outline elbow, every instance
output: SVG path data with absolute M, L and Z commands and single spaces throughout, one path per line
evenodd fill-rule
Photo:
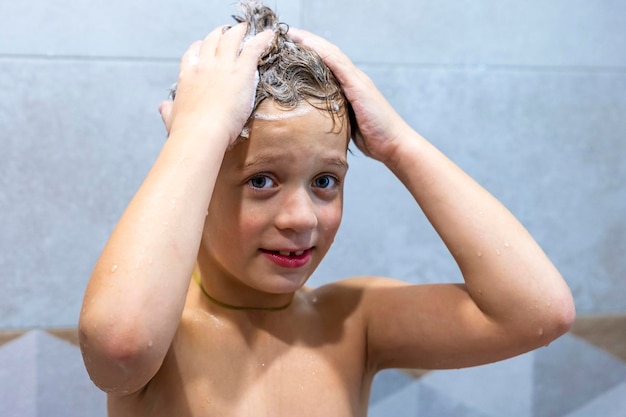
M 123 363 L 131 361 L 139 355 L 145 348 L 142 342 L 143 338 L 139 330 L 140 328 L 135 325 L 121 321 L 104 321 L 96 317 L 90 317 L 84 314 L 79 321 L 79 340 L 83 351 L 92 351 L 100 356 L 107 358 L 115 362 Z
M 568 290 L 568 293 L 564 300 L 559 301 L 560 306 L 555 314 L 555 325 L 559 332 L 559 336 L 569 331 L 574 323 L 576 317 L 576 313 L 574 301 L 571 295 Z
M 549 303 L 549 308 L 546 312 L 544 318 L 544 326 L 545 332 L 541 332 L 543 337 L 542 344 L 546 345 L 569 331 L 574 323 L 576 315 L 576 313 L 574 301 L 569 289 L 565 288 L 563 292 L 554 298 L 553 302 Z
M 520 310 L 515 319 L 515 327 L 520 330 L 518 342 L 530 350 L 548 345 L 569 331 L 573 325 L 576 317 L 575 303 L 570 290 L 561 276 L 557 274 L 552 281 L 552 285 L 543 287 L 540 291 L 536 291 L 533 297 L 527 299 L 524 308 Z
M 82 329 L 79 331 L 81 348 L 84 355 L 90 352 L 110 362 L 118 365 L 121 370 L 125 368 L 141 355 L 143 349 L 129 337 L 113 333 L 108 333 L 104 332 L 96 334 L 87 335 Z
M 114 326 L 101 323 L 96 323 L 85 318 L 79 321 L 79 339 L 81 351 L 87 372 L 95 385 L 108 394 L 126 394 L 135 391 L 145 383 L 146 377 L 145 356 L 149 348 L 146 344 L 141 342 L 141 338 L 136 331 L 124 331 L 122 326 Z

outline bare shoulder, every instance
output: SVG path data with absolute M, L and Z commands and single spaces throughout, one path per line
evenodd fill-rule
M 406 282 L 391 278 L 376 276 L 357 276 L 335 281 L 313 289 L 309 289 L 305 292 L 309 298 L 317 300 L 319 302 L 349 304 L 347 305 L 360 306 L 369 297 L 374 296 L 381 291 L 404 288 L 411 286 L 418 287 Z
M 363 294 L 365 291 L 372 290 L 379 288 L 385 288 L 405 286 L 411 285 L 411 284 L 403 281 L 391 278 L 378 276 L 357 276 L 346 278 L 323 285 L 319 287 L 308 290 L 311 294 L 329 296 L 345 297 L 351 294 Z
M 324 315 L 332 315 L 336 319 L 352 317 L 359 320 L 364 327 L 365 321 L 371 313 L 371 309 L 375 308 L 380 297 L 386 298 L 389 303 L 393 303 L 394 293 L 399 293 L 412 285 L 405 282 L 390 278 L 375 276 L 357 276 L 335 281 L 316 288 L 307 288 L 303 290 L 304 295 L 310 305 L 314 306 L 315 310 Z M 420 291 L 417 285 L 412 291 Z

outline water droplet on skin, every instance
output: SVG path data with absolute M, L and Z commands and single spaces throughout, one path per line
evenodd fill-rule
M 482 252 L 480 251 L 478 251 L 477 254 L 478 257 L 482 257 Z
M 151 348 L 153 346 L 153 342 L 151 339 L 148 343 L 148 348 Z
M 506 248 L 510 247 L 510 244 L 507 240 L 506 242 L 505 240 L 504 245 Z
M 501 253 L 500 249 L 496 249 L 496 253 L 499 257 L 501 254 Z
M 176 201 L 177 200 L 173 199 L 170 201 L 170 205 L 172 209 L 176 208 Z
M 112 273 L 116 272 L 117 268 L 118 270 L 118 265 L 114 264 L 116 265 L 114 265 L 111 267 L 111 271 Z
M 543 336 L 544 332 L 545 331 L 541 328 L 539 328 L 538 333 L 537 331 L 538 336 Z

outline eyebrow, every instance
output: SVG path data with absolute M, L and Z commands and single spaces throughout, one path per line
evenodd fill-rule
M 245 161 L 241 166 L 240 164 L 240 169 L 245 170 L 253 169 L 259 166 L 270 165 L 277 162 L 285 159 L 285 156 L 277 155 L 273 154 L 267 155 L 258 155 L 255 159 L 249 161 Z M 343 158 L 337 157 L 323 157 L 318 160 L 325 165 L 331 165 L 347 171 L 348 169 L 348 165 L 347 161 Z

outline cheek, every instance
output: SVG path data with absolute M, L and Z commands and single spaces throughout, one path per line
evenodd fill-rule
M 235 224 L 233 226 L 240 230 L 242 234 L 249 236 L 254 236 L 267 228 L 270 223 L 276 209 L 270 205 L 266 204 L 261 205 L 247 202 L 244 202 L 241 206 L 238 215 L 234 220 Z
M 318 213 L 318 219 L 324 231 L 334 237 L 340 225 L 342 218 L 342 212 L 343 206 L 341 200 L 338 201 L 323 207 Z

